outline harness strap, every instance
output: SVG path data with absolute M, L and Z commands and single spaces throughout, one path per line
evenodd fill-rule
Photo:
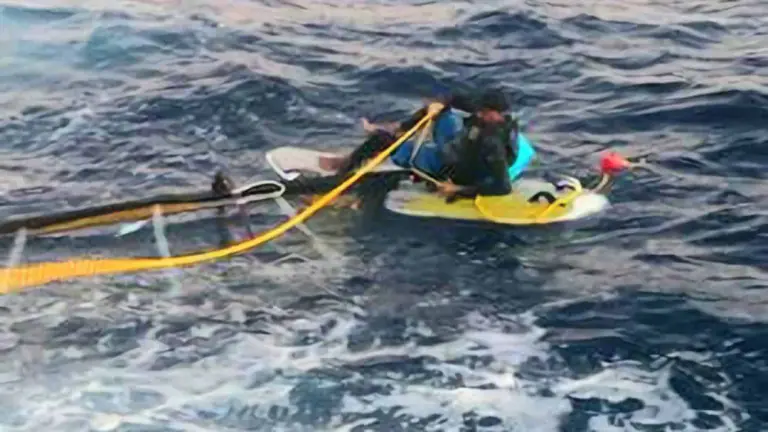
M 421 177 L 432 182 L 437 185 L 440 183 L 439 181 L 416 167 L 415 162 L 416 157 L 421 149 L 429 133 L 433 133 L 435 120 L 433 116 L 428 122 L 422 130 L 417 139 L 416 143 L 411 152 L 411 156 L 409 160 L 410 169 L 416 174 Z
M 412 166 L 423 144 L 426 140 L 428 133 L 433 132 L 434 128 L 434 120 L 430 119 L 421 132 L 417 138 L 416 143 L 411 152 L 409 160 L 409 164 Z

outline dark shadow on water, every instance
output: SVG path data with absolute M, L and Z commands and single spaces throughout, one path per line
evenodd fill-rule
M 684 400 L 696 416 L 691 423 L 702 430 L 725 426 L 721 416 L 727 416 L 728 408 L 716 395 L 725 397 L 747 409 L 753 418 L 739 425 L 739 430 L 759 430 L 758 425 L 768 420 L 768 412 L 761 401 L 766 397 L 765 366 L 768 361 L 768 351 L 763 341 L 768 330 L 764 324 L 728 322 L 704 312 L 690 304 L 686 296 L 627 290 L 615 298 L 586 300 L 542 311 L 536 324 L 549 330 L 545 339 L 554 345 L 558 354 L 576 378 L 592 376 L 605 369 L 607 365 L 629 360 L 638 362 L 644 370 L 656 371 L 669 366 L 669 382 L 660 382 Z M 643 409 L 646 404 L 630 397 L 619 402 L 593 398 L 571 398 L 574 408 L 567 421 L 570 426 L 565 430 L 586 430 L 582 424 L 597 413 L 629 413 Z M 666 426 L 673 428 L 682 426 L 671 420 Z M 694 353 L 693 357 L 679 353 Z M 750 362 L 741 361 L 746 355 Z

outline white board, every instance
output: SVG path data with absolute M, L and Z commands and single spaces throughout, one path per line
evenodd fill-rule
M 266 153 L 265 157 L 271 168 L 284 180 L 293 180 L 305 173 L 309 173 L 318 174 L 324 176 L 330 176 L 336 174 L 335 171 L 323 168 L 320 162 L 321 158 L 330 158 L 337 159 L 346 155 L 348 153 L 335 153 L 297 147 L 286 146 L 274 149 Z M 389 160 L 386 160 L 372 171 L 374 172 L 387 172 L 404 171 L 405 169 L 396 165 Z

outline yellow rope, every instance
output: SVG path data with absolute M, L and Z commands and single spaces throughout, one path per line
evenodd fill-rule
M 580 183 L 577 183 L 578 187 L 574 189 L 571 193 L 565 195 L 559 198 L 552 203 L 538 215 L 536 217 L 536 222 L 540 222 L 553 211 L 559 206 L 564 206 L 568 204 L 583 193 L 583 188 Z
M 334 189 L 282 224 L 253 238 L 224 248 L 165 258 L 126 258 L 104 259 L 79 259 L 62 262 L 44 262 L 4 269 L 0 269 L 0 293 L 9 293 L 23 288 L 71 278 L 159 269 L 191 265 L 223 258 L 245 252 L 276 238 L 292 228 L 304 222 L 315 213 L 330 203 L 366 174 L 386 159 L 392 152 L 433 118 L 443 108 L 441 104 L 431 104 L 426 115 L 412 128 L 400 137 L 386 149 L 368 162 L 360 169 Z

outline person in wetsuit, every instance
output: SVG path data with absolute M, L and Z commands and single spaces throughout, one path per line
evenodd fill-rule
M 415 146 L 416 137 L 412 137 L 398 148 L 390 158 L 392 162 L 405 168 L 414 168 L 441 182 L 436 191 L 450 199 L 479 195 L 499 195 L 512 191 L 507 169 L 516 159 L 516 140 L 518 129 L 517 122 L 508 115 L 509 105 L 502 91 L 490 90 L 476 97 L 460 92 L 437 100 L 446 106 L 434 121 L 431 139 L 416 151 Z M 404 122 L 391 124 L 375 125 L 364 119 L 364 127 L 370 134 L 367 140 L 337 165 L 333 166 L 339 175 L 344 175 L 354 170 L 391 144 L 397 137 L 417 124 L 427 112 L 427 107 L 422 107 Z M 454 109 L 470 113 L 468 118 L 462 120 Z
M 510 140 L 516 142 L 518 122 L 506 113 L 509 109 L 509 105 L 502 92 L 490 91 L 480 96 L 477 100 L 466 98 L 449 100 L 448 104 L 472 114 L 465 120 L 461 133 L 442 148 L 442 161 L 444 165 L 443 182 L 437 185 L 437 192 L 451 200 L 458 198 L 472 198 L 478 195 L 506 195 L 512 191 L 511 181 L 507 169 L 515 162 L 517 146 L 510 144 Z
M 404 168 L 416 168 L 432 176 L 437 176 L 444 167 L 441 161 L 442 148 L 448 142 L 456 138 L 462 127 L 462 119 L 443 101 L 437 100 L 446 106 L 434 119 L 431 134 L 417 149 L 416 147 L 422 132 L 418 132 L 397 148 L 390 157 L 391 162 Z M 429 107 L 425 106 L 415 112 L 405 121 L 381 124 L 370 123 L 367 119 L 363 119 L 363 127 L 369 135 L 365 141 L 339 163 L 330 163 L 327 168 L 335 169 L 338 175 L 346 175 L 362 166 L 366 161 L 374 157 L 393 143 L 396 139 L 416 125 L 427 113 Z M 456 100 L 464 100 L 457 97 Z

